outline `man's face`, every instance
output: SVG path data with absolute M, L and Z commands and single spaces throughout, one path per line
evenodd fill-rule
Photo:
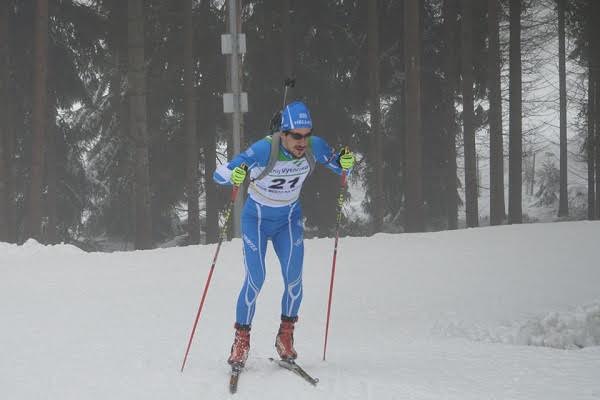
M 304 156 L 308 142 L 308 138 L 311 134 L 312 129 L 308 128 L 299 128 L 284 132 L 283 132 L 281 137 L 284 148 L 297 158 L 300 158 Z

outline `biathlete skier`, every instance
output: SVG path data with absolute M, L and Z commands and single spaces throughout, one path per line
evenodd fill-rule
M 237 302 L 235 325 L 235 336 L 228 362 L 232 366 L 243 367 L 247 359 L 250 347 L 250 331 L 256 308 L 257 297 L 264 283 L 266 271 L 265 258 L 267 243 L 270 239 L 280 262 L 284 285 L 284 289 L 281 301 L 281 322 L 275 341 L 275 347 L 280 357 L 285 360 L 294 360 L 297 356 L 293 343 L 293 333 L 302 299 L 303 242 L 304 231 L 302 211 L 299 199 L 303 183 L 317 163 L 324 165 L 334 172 L 341 175 L 344 170 L 349 172 L 354 164 L 355 156 L 345 149 L 338 153 L 322 138 L 312 135 L 312 122 L 309 110 L 304 103 L 297 101 L 289 104 L 281 111 L 281 120 L 278 132 L 259 140 L 227 163 L 219 166 L 213 174 L 214 181 L 223 185 L 241 185 L 249 173 L 250 181 L 247 198 L 241 216 L 241 228 L 245 277 Z

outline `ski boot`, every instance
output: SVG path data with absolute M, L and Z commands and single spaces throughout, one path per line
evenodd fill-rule
M 280 327 L 278 333 L 276 337 L 275 346 L 277 351 L 279 355 L 282 360 L 295 360 L 297 357 L 297 353 L 293 346 L 294 338 L 293 340 L 294 325 L 298 318 L 299 317 L 288 317 L 282 315 Z
M 228 362 L 232 367 L 236 367 L 240 368 L 244 367 L 246 360 L 247 360 L 250 347 L 250 325 L 243 325 L 236 323 L 234 326 L 236 330 L 233 344 L 231 348 L 231 353 L 229 357 Z

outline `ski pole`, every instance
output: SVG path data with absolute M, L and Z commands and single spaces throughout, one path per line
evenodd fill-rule
M 216 263 L 221 245 L 226 234 L 234 205 L 239 189 L 239 185 L 234 185 L 231 192 L 231 196 L 228 207 L 225 214 L 225 221 L 221 231 L 219 240 L 208 275 L 197 313 L 189 339 L 181 368 L 181 373 L 184 370 L 192 342 L 204 303 L 210 283 Z M 241 168 L 246 168 L 243 164 Z
M 347 182 L 346 170 L 343 170 L 341 178 L 341 185 L 338 197 L 336 223 L 336 231 L 334 248 L 329 292 L 329 296 L 327 310 L 326 324 L 323 357 L 324 362 L 326 359 L 326 354 L 329 326 L 332 298 L 334 281 L 336 262 L 338 245 L 339 233 L 342 211 L 342 207 L 344 199 L 344 193 Z

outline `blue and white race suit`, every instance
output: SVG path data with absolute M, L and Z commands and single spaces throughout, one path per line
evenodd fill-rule
M 271 171 L 261 179 L 256 179 L 268 165 L 271 151 L 271 137 L 269 136 L 254 143 L 245 151 L 236 156 L 228 163 L 218 167 L 213 176 L 214 181 L 224 185 L 229 184 L 232 171 L 235 167 L 245 164 L 248 168 L 250 180 L 249 195 L 245 203 L 241 218 L 244 263 L 246 272 L 245 279 L 238 298 L 236 313 L 236 323 L 243 325 L 251 325 L 255 310 L 257 297 L 263 285 L 266 273 L 265 258 L 268 238 L 270 239 L 280 262 L 284 283 L 284 291 L 281 302 L 281 315 L 288 317 L 297 317 L 302 298 L 302 275 L 304 250 L 303 243 L 303 218 L 299 198 L 302 186 L 310 171 L 310 165 L 305 156 L 297 159 L 280 144 L 278 160 Z M 323 164 L 336 173 L 341 175 L 342 171 L 338 163 L 338 154 L 321 137 L 311 136 L 308 143 L 316 163 Z

